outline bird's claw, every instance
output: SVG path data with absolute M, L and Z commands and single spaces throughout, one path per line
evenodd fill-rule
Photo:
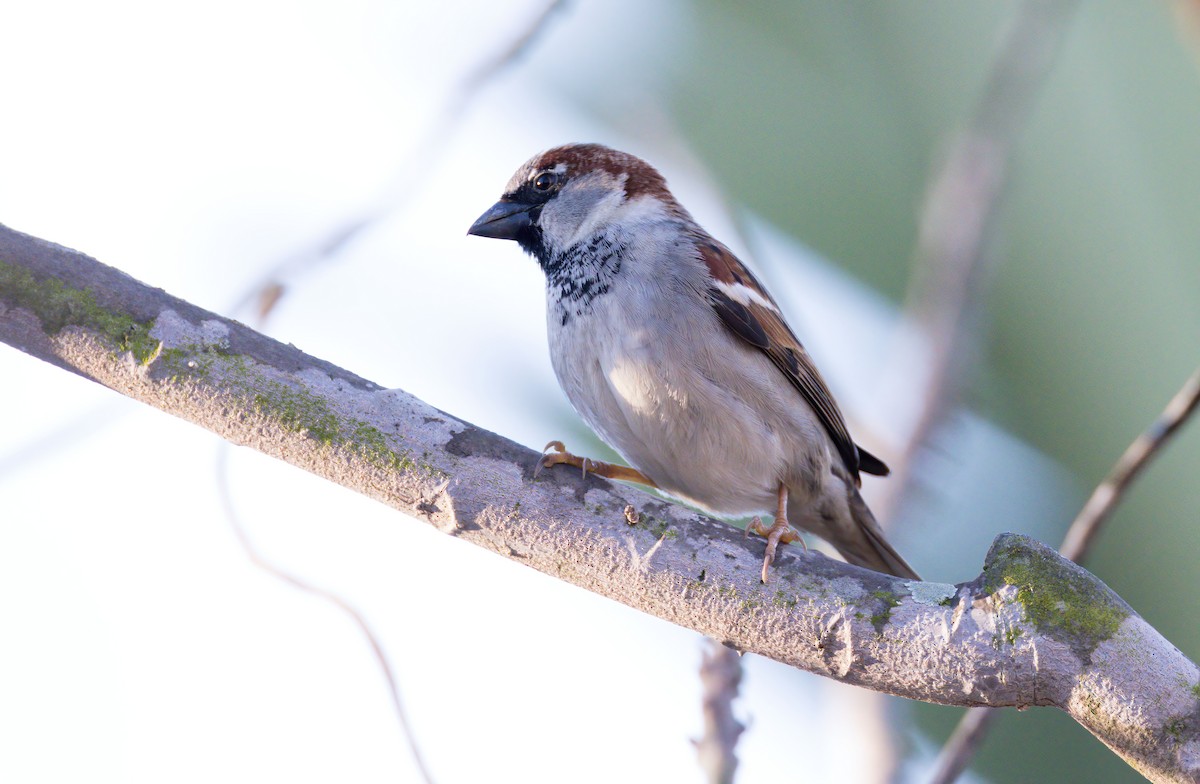
M 542 470 L 557 464 L 564 464 L 580 466 L 585 480 L 589 470 L 589 466 L 592 462 L 589 458 L 576 456 L 568 452 L 563 442 L 558 440 L 552 440 L 543 448 L 542 455 L 537 464 L 534 471 L 534 479 L 536 479 Z
M 756 516 L 746 527 L 745 536 L 754 533 L 767 538 L 767 543 L 761 575 L 761 580 L 765 585 L 768 581 L 769 566 L 774 562 L 777 549 L 779 544 L 788 544 L 799 540 L 807 552 L 807 547 L 799 531 L 789 525 L 786 519 L 780 518 L 769 528 L 765 527 L 760 518 Z
M 547 468 L 555 463 L 551 459 L 555 453 L 565 453 L 565 446 L 561 441 L 555 440 L 550 440 L 543 449 L 534 470 L 533 477 L 535 480 L 544 468 Z

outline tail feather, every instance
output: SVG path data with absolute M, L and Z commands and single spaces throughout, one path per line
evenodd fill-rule
M 874 516 L 856 489 L 850 488 L 849 506 L 858 535 L 853 537 L 853 547 L 850 542 L 832 542 L 846 559 L 850 563 L 911 580 L 922 580 L 919 576 L 896 551 L 885 538 L 883 532 Z
M 860 446 L 856 445 L 859 459 L 859 470 L 866 473 L 878 476 L 889 476 L 890 470 L 883 461 Z
M 896 551 L 886 539 L 882 530 L 849 475 L 840 473 L 835 465 L 833 474 L 839 481 L 827 483 L 822 495 L 815 499 L 796 493 L 789 498 L 788 519 L 792 524 L 812 532 L 833 545 L 849 563 L 910 580 L 921 580 L 919 576 Z

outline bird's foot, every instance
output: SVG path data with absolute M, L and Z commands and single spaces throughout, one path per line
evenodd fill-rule
M 786 544 L 799 540 L 807 552 L 807 547 L 799 531 L 790 526 L 785 517 L 779 516 L 770 528 L 766 528 L 759 517 L 755 517 L 746 527 L 746 535 L 753 533 L 767 538 L 767 543 L 761 575 L 761 582 L 765 585 L 768 581 L 769 568 L 774 560 L 779 543 Z
M 558 464 L 566 464 L 580 469 L 585 478 L 589 473 L 609 479 L 615 479 L 639 483 L 651 487 L 657 487 L 653 480 L 633 468 L 609 463 L 575 455 L 567 451 L 562 441 L 553 440 L 547 444 L 534 472 L 535 479 L 543 469 Z

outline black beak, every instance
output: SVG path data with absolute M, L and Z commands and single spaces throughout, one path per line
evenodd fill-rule
M 536 206 L 502 199 L 491 207 L 474 222 L 468 230 L 468 235 L 502 239 L 516 239 L 519 232 L 531 226 L 532 222 L 529 212 Z

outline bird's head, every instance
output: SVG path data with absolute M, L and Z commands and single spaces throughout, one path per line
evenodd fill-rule
M 568 144 L 540 153 L 521 166 L 509 181 L 500 200 L 475 221 L 467 233 L 478 236 L 514 240 L 544 264 L 554 253 L 563 251 L 615 225 L 633 224 L 646 217 L 670 214 L 682 217 L 686 215 L 667 188 L 666 181 L 658 171 L 638 157 L 597 144 Z

